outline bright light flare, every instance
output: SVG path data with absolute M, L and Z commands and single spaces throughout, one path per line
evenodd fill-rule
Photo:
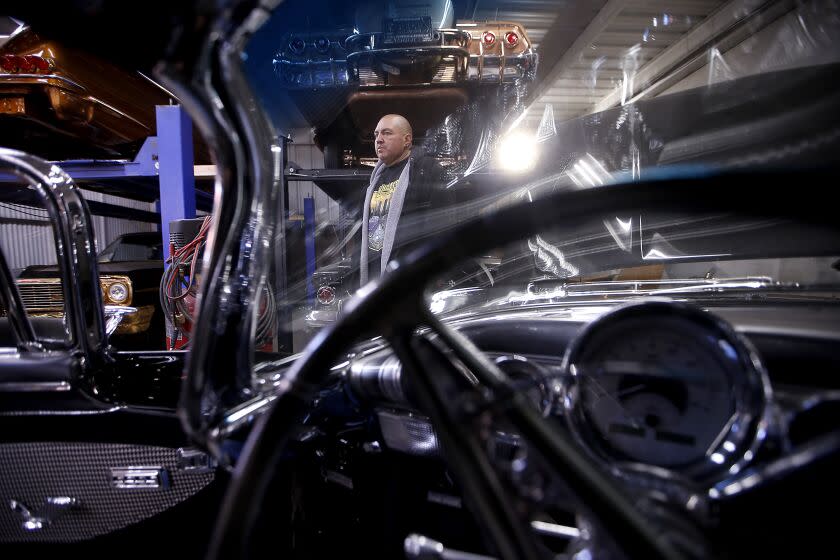
M 536 140 L 532 134 L 528 134 L 521 132 L 514 132 L 502 139 L 498 148 L 498 160 L 500 165 L 503 170 L 514 172 L 522 172 L 533 168 L 537 160 L 538 154 L 538 148 Z

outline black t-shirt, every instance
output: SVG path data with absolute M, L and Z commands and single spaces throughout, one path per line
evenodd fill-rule
M 388 167 L 383 168 L 376 183 L 370 202 L 368 226 L 367 231 L 363 232 L 364 242 L 368 243 L 368 280 L 378 278 L 381 274 L 381 259 L 385 236 L 385 227 L 387 223 L 391 199 L 396 189 L 401 175 L 409 160 L 407 158 Z

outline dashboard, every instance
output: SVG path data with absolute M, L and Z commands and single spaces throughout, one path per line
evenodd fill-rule
M 516 390 L 524 392 L 535 406 L 560 429 L 568 431 L 595 463 L 641 491 L 664 484 L 683 500 L 698 492 L 704 497 L 744 490 L 780 459 L 840 426 L 840 378 L 836 377 L 840 356 L 833 350 L 840 339 L 840 313 L 815 306 L 723 305 L 703 308 L 679 301 L 650 299 L 597 311 L 549 307 L 458 319 L 451 322 L 506 373 Z M 361 401 L 370 403 L 379 416 L 384 446 L 403 453 L 427 456 L 435 452 L 433 427 L 412 405 L 410 385 L 403 377 L 399 361 L 387 346 L 354 357 L 346 371 L 349 391 Z
M 720 301 L 700 306 L 682 301 L 647 299 L 628 304 L 587 306 L 548 305 L 449 317 L 445 322 L 462 334 L 507 376 L 515 394 L 523 394 L 549 425 L 578 445 L 594 467 L 608 473 L 649 515 L 685 519 L 741 554 L 753 554 L 759 542 L 768 551 L 799 549 L 789 533 L 810 530 L 823 519 L 810 513 L 811 500 L 840 493 L 834 481 L 840 447 L 840 309 L 825 303 L 753 303 Z M 306 480 L 304 495 L 315 495 L 299 509 L 307 516 L 306 534 L 295 533 L 295 543 L 307 542 L 313 555 L 340 553 L 332 544 L 359 538 L 378 543 L 374 556 L 403 555 L 401 539 L 383 540 L 381 536 L 423 533 L 459 549 L 483 553 L 480 527 L 474 526 L 431 420 L 421 412 L 399 359 L 382 338 L 361 344 L 333 369 L 332 382 L 319 393 L 298 439 L 296 480 Z M 553 552 L 568 553 L 589 525 L 573 493 L 501 416 L 484 425 L 488 457 L 538 513 L 531 525 Z M 452 388 L 453 404 L 479 385 L 453 360 L 463 375 Z M 436 336 L 428 331 L 419 338 L 434 346 Z M 423 368 L 438 368 L 433 360 L 423 360 Z

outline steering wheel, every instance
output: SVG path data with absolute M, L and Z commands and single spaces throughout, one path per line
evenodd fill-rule
M 559 224 L 572 229 L 587 216 L 684 210 L 689 200 L 692 212 L 737 211 L 746 214 L 768 214 L 832 223 L 829 210 L 806 203 L 812 197 L 800 192 L 797 197 L 767 197 L 766 185 L 786 183 L 778 177 L 785 174 L 806 190 L 836 181 L 835 172 L 777 172 L 773 174 L 743 173 L 676 175 L 671 172 L 649 172 L 652 180 L 553 194 L 534 203 L 513 206 L 460 227 L 390 264 L 381 279 L 360 289 L 337 322 L 317 333 L 284 378 L 284 388 L 271 407 L 253 426 L 233 474 L 219 517 L 207 558 L 239 557 L 260 509 L 261 500 L 283 448 L 329 370 L 353 342 L 370 335 L 383 334 L 397 354 L 419 403 L 434 425 L 446 462 L 457 478 L 466 503 L 477 518 L 497 555 L 504 559 L 540 557 L 528 523 L 509 505 L 512 498 L 488 457 L 471 424 L 449 404 L 439 368 L 425 368 L 421 365 L 428 347 L 416 333 L 418 327 L 427 327 L 445 349 L 438 355 L 455 375 L 453 361 L 460 361 L 498 401 L 503 401 L 507 418 L 530 445 L 534 445 L 577 496 L 579 502 L 629 555 L 652 559 L 684 558 L 684 552 L 663 537 L 663 532 L 651 527 L 612 478 L 596 467 L 571 438 L 545 420 L 524 395 L 514 391 L 505 375 L 468 340 L 434 316 L 422 299 L 427 280 L 475 254 L 522 239 Z M 765 201 L 760 209 L 755 200 Z

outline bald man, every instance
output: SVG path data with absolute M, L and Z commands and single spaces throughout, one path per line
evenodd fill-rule
M 410 123 L 402 115 L 388 114 L 380 119 L 374 131 L 375 147 L 378 159 L 367 188 L 363 211 L 360 275 L 361 284 L 379 277 L 387 264 L 395 255 L 395 249 L 423 236 L 423 213 L 429 211 L 435 180 L 439 179 L 439 166 L 428 158 L 412 156 L 413 132 Z M 412 226 L 397 226 L 400 222 L 412 224 Z M 407 220 L 408 215 L 413 215 L 413 219 Z

